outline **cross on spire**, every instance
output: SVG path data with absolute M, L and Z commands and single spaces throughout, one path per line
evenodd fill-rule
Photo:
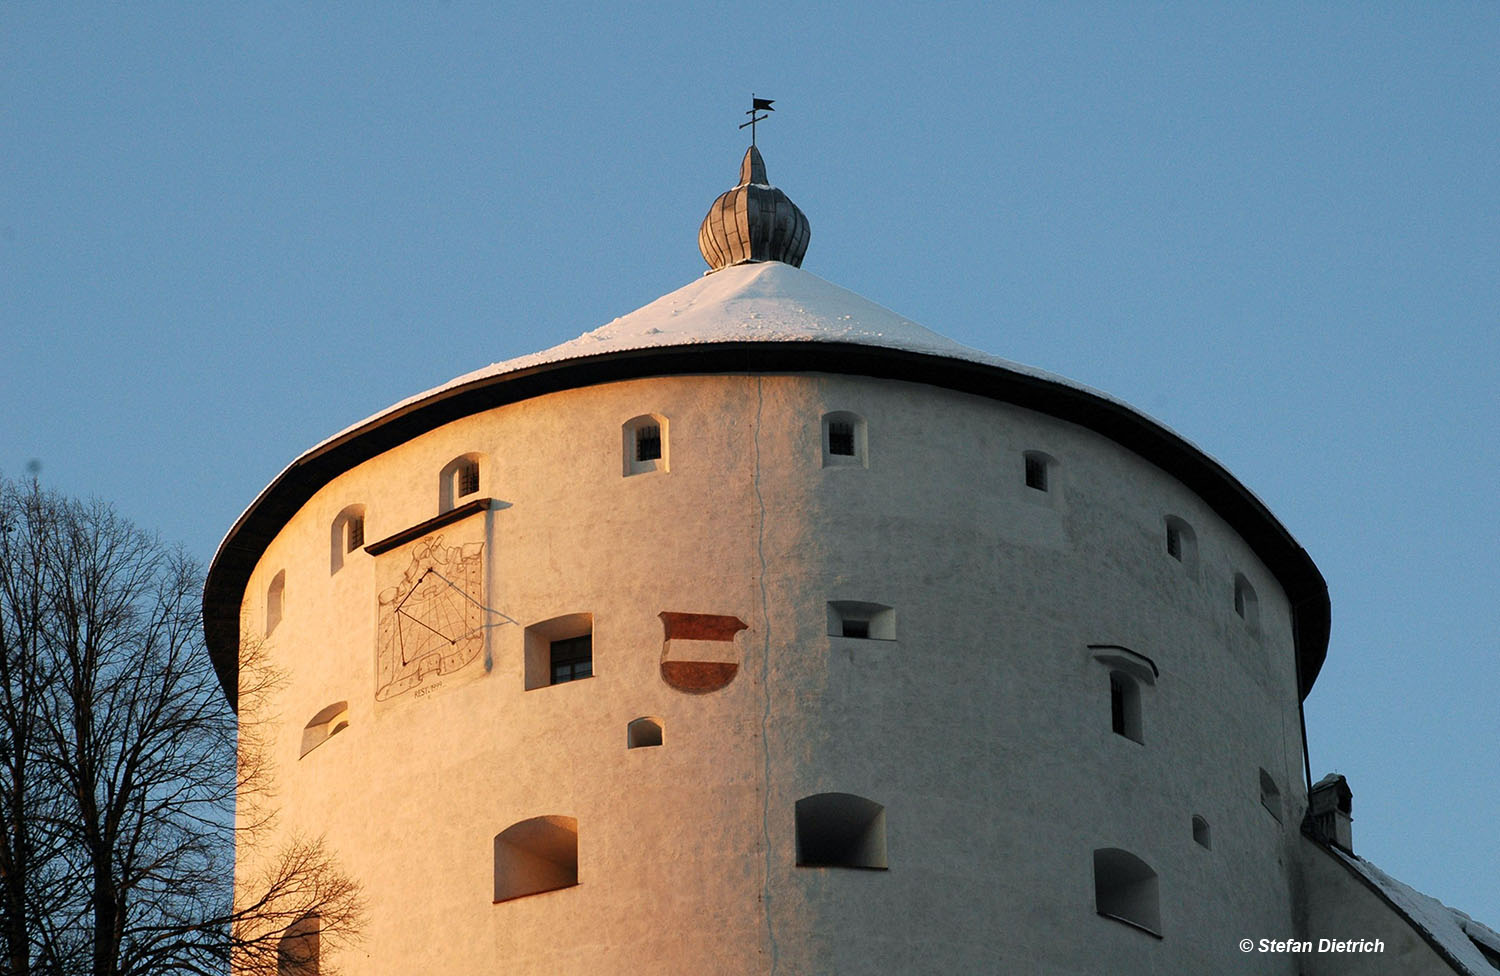
M 740 125 L 740 129 L 750 126 L 752 134 L 752 146 L 755 146 L 756 134 L 755 126 L 757 122 L 766 120 L 768 116 L 763 115 L 757 116 L 756 112 L 771 112 L 775 110 L 772 108 L 773 100 L 769 99 L 757 98 L 752 92 L 752 109 L 744 113 L 751 116 L 749 121 Z

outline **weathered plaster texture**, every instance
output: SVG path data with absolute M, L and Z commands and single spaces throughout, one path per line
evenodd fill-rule
M 915 384 L 842 375 L 683 375 L 615 382 L 555 393 L 471 415 L 416 437 L 332 479 L 272 539 L 251 578 L 242 611 L 256 621 L 271 577 L 286 570 L 285 615 L 268 645 L 289 680 L 275 702 L 283 829 L 322 835 L 366 889 L 371 914 L 364 947 L 340 961 L 351 972 L 675 973 L 1297 973 L 1296 959 L 1240 954 L 1236 942 L 1250 933 L 1294 933 L 1290 874 L 1305 800 L 1290 611 L 1277 581 L 1223 521 L 1172 477 L 1096 433 L 1005 404 Z M 330 575 L 330 524 L 349 504 L 365 505 L 367 539 L 379 540 L 437 514 L 437 473 L 457 455 L 480 456 L 480 493 L 501 503 L 443 531 L 484 544 L 490 625 L 480 662 L 375 707 L 376 597 L 389 555 L 352 554 Z M 794 804 L 815 792 L 853 793 L 886 806 L 888 871 L 795 867 Z M 492 905 L 494 837 L 512 823 L 545 814 L 578 819 L 578 886 Z M 687 695 L 661 680 L 664 612 L 737 616 L 737 674 L 721 691 Z M 1145 860 L 1160 876 L 1162 939 L 1095 915 L 1091 853 L 1117 846 Z M 593 617 L 594 678 L 526 691 L 524 627 L 585 612 Z M 1119 644 L 1152 658 L 1161 675 L 1142 691 L 1143 744 L 1111 732 L 1108 674 L 1088 645 Z M 671 470 L 622 476 L 620 425 L 648 412 L 669 419 Z M 889 605 L 897 615 L 894 641 L 829 637 L 826 604 L 837 599 Z M 820 421 L 828 411 L 850 411 L 866 419 L 868 466 L 823 466 Z M 350 726 L 299 761 L 304 723 L 332 701 L 348 701 Z M 1199 555 L 1194 570 L 1165 554 L 1164 516 L 1192 525 Z M 1057 459 L 1051 492 L 1024 486 L 1022 453 L 1031 449 Z M 1233 612 L 1233 575 L 1243 572 L 1260 595 L 1257 632 Z M 627 723 L 647 714 L 663 721 L 662 747 L 627 750 Z M 1259 804 L 1259 768 L 1277 780 L 1284 808 L 1279 822 Z M 1212 824 L 1212 850 L 1193 842 L 1193 814 Z

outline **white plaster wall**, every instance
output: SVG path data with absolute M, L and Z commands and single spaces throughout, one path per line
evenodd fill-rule
M 266 584 L 286 569 L 286 616 L 269 643 L 288 680 L 276 703 L 283 829 L 323 834 L 366 889 L 371 914 L 364 946 L 341 960 L 349 971 L 372 973 L 515 971 L 531 973 L 1295 972 L 1295 966 L 1238 953 L 1240 937 L 1293 936 L 1289 870 L 1304 802 L 1289 610 L 1276 581 L 1222 522 L 1172 478 L 1096 434 L 1037 414 L 930 387 L 848 376 L 646 378 L 555 394 L 455 421 L 345 473 L 317 494 L 269 546 L 246 591 L 245 616 L 259 624 Z M 508 505 L 472 518 L 486 520 L 491 605 L 525 625 L 575 611 L 594 614 L 594 679 L 525 692 L 521 627 L 491 631 L 488 674 L 374 708 L 375 559 L 359 552 L 329 576 L 329 524 L 347 504 L 366 504 L 366 541 L 375 541 L 437 514 L 437 472 L 457 454 L 482 453 L 480 494 Z M 889 871 L 795 868 L 794 801 L 823 790 L 856 793 L 886 805 Z M 579 886 L 492 905 L 492 838 L 515 821 L 552 813 L 578 818 Z M 687 696 L 659 678 L 663 610 L 740 616 L 741 674 L 720 693 Z M 1127 848 L 1159 872 L 1162 940 L 1094 914 L 1092 851 Z M 1144 745 L 1110 732 L 1107 669 L 1091 658 L 1089 643 L 1122 644 L 1155 659 L 1162 676 L 1143 691 Z M 648 411 L 670 419 L 670 471 L 621 477 L 620 424 Z M 860 600 L 896 607 L 896 641 L 827 637 L 826 600 Z M 867 419 L 869 467 L 821 467 L 820 416 L 835 409 Z M 349 701 L 351 727 L 298 761 L 302 725 L 325 704 Z M 1164 515 L 1183 517 L 1197 533 L 1198 569 L 1191 574 L 1164 553 Z M 1024 487 L 1021 453 L 1041 449 L 1060 462 L 1047 495 Z M 626 723 L 643 714 L 665 719 L 664 747 L 626 751 Z M 1234 573 L 1249 577 L 1261 600 L 1257 635 L 1232 610 Z M 1277 778 L 1285 810 L 1279 823 L 1258 804 L 1260 766 Z M 1212 824 L 1212 851 L 1192 842 L 1193 813 Z
M 1414 929 L 1344 865 L 1304 837 L 1299 843 L 1307 917 L 1303 939 L 1318 944 L 1320 939 L 1347 940 L 1379 940 L 1385 945 L 1380 953 L 1354 953 L 1310 952 L 1299 957 L 1305 976 L 1357 976 L 1361 974 L 1400 974 L 1404 976 L 1451 976 L 1455 971 Z

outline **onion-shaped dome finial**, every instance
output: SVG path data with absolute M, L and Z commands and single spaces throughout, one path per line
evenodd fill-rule
M 810 237 L 810 225 L 805 215 L 781 190 L 769 184 L 764 161 L 758 149 L 752 144 L 742 161 L 739 185 L 720 195 L 712 205 L 700 228 L 699 243 L 700 251 L 712 270 L 746 262 L 779 261 L 800 268 Z

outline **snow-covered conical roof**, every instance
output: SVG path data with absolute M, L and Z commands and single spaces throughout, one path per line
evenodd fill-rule
M 994 361 L 994 357 L 958 343 L 884 307 L 806 271 L 777 261 L 736 265 L 705 276 L 573 340 L 514 362 L 547 361 L 606 351 L 734 341 L 776 342 L 831 341 L 874 345 L 978 361 Z
M 1308 693 L 1326 654 L 1330 614 L 1326 586 L 1314 563 L 1260 500 L 1206 453 L 1125 403 L 1070 381 L 966 347 L 798 267 L 808 239 L 807 220 L 781 192 L 764 184 L 764 162 L 753 145 L 742 163 L 741 185 L 720 197 L 700 233 L 700 243 L 724 231 L 722 255 L 705 245 L 703 254 L 717 270 L 635 311 L 562 344 L 480 369 L 395 404 L 312 448 L 283 470 L 238 519 L 217 550 L 205 587 L 205 629 L 216 670 L 231 702 L 236 701 L 240 603 L 251 574 L 269 542 L 316 491 L 346 470 L 455 419 L 544 394 L 618 380 L 683 374 L 823 372 L 929 384 L 1039 411 L 1101 433 L 1174 475 L 1215 509 L 1245 539 L 1282 583 L 1294 607 L 1300 693 Z M 738 230 L 730 218 L 750 220 Z
M 779 262 L 757 262 L 735 265 L 704 276 L 644 306 L 576 338 L 550 348 L 486 366 L 393 405 L 329 439 L 334 441 L 387 415 L 457 388 L 542 366 L 614 353 L 674 347 L 687 348 L 730 343 L 848 343 L 987 364 L 1077 387 L 1065 378 L 996 357 L 952 340 L 866 298 L 801 269 Z
M 1284 586 L 1295 608 L 1301 694 L 1308 693 L 1326 654 L 1329 620 L 1326 585 L 1312 560 L 1259 499 L 1205 452 L 1125 403 L 1055 375 L 1004 360 L 956 342 L 815 275 L 779 262 L 756 262 L 731 266 L 710 274 L 579 337 L 541 351 L 492 364 L 393 405 L 312 448 L 283 470 L 239 518 L 218 549 L 205 588 L 205 625 L 215 666 L 232 702 L 236 698 L 240 603 L 245 585 L 267 544 L 314 493 L 344 471 L 454 419 L 547 393 L 618 380 L 683 374 L 817 372 L 849 374 L 943 387 L 1039 411 L 1099 432 L 1171 473 L 1211 505 L 1249 543 Z

